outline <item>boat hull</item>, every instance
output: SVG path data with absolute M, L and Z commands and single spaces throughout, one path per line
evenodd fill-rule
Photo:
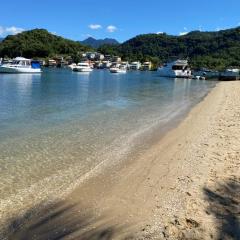
M 113 68 L 111 70 L 110 68 L 110 73 L 125 73 L 128 72 L 124 69 L 121 69 Z
M 90 68 L 73 68 L 73 71 L 78 72 L 91 72 L 94 70 Z
M 166 69 L 159 68 L 158 71 L 158 75 L 161 77 L 176 78 L 190 78 L 192 77 L 191 72 L 192 71 L 183 71 L 185 72 L 181 71 L 165 70 Z
M 240 78 L 239 74 L 235 73 L 220 73 L 219 78 L 220 81 L 235 81 L 240 79 Z
M 41 69 L 26 68 L 10 67 L 4 66 L 0 66 L 0 73 L 40 73 L 42 72 Z

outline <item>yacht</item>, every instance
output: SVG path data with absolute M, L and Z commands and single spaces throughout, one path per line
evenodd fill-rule
M 75 67 L 74 66 L 72 70 L 76 72 L 89 72 L 93 71 L 93 69 L 90 65 L 89 63 L 85 62 L 80 62 L 82 63 L 78 63 Z
M 176 60 L 176 61 L 169 63 L 163 65 L 163 67 L 158 68 L 158 72 L 161 77 L 179 78 L 190 78 L 191 76 L 191 71 L 187 60 Z
M 126 73 L 127 72 L 127 68 L 126 65 L 122 65 L 118 64 L 114 66 L 113 66 L 109 69 L 111 73 Z
M 18 57 L 14 59 L 13 60 L 12 62 L 0 65 L 0 73 L 41 73 L 41 67 L 39 62 L 34 60 L 28 59 L 22 57 Z

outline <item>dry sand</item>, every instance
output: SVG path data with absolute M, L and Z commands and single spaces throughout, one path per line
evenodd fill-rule
M 131 158 L 117 166 L 109 166 L 80 186 L 66 199 L 53 204 L 40 206 L 38 214 L 34 217 L 28 213 L 22 218 L 17 219 L 10 224 L 13 234 L 5 239 L 158 239 L 240 239 L 240 87 L 240 82 L 223 82 L 218 84 L 206 98 L 193 109 L 179 126 L 166 134 L 163 138 L 140 156 Z

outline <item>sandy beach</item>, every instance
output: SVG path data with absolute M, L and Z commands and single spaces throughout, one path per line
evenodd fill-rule
M 185 119 L 174 129 L 170 131 L 158 142 L 137 156 L 130 156 L 128 160 L 113 166 L 105 166 L 102 171 L 97 171 L 65 199 L 38 205 L 34 214 L 29 208 L 24 215 L 14 219 L 7 223 L 9 235 L 2 239 L 240 239 L 240 122 L 240 82 L 220 82 L 204 100 L 194 107 Z

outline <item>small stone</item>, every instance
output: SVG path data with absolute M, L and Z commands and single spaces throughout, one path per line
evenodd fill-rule
M 192 219 L 186 219 L 186 222 L 189 227 L 194 227 L 195 228 L 199 227 L 200 224 L 196 221 Z

